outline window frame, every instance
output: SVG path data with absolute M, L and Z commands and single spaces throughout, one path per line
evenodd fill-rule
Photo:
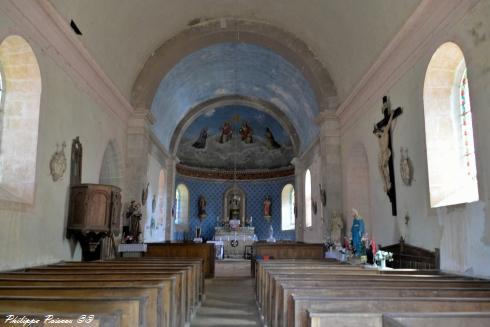
M 313 203 L 312 196 L 311 173 L 310 169 L 307 169 L 305 173 L 304 186 L 304 190 L 305 212 L 305 227 L 310 229 L 313 225 L 313 212 L 312 207 Z M 309 185 L 307 185 L 308 180 L 309 181 Z
M 189 223 L 189 213 L 190 193 L 188 188 L 184 183 L 179 183 L 176 188 L 175 195 L 175 218 L 174 222 L 176 226 L 181 226 L 186 227 Z
M 293 183 L 288 183 L 282 188 L 281 195 L 281 230 L 286 231 L 295 230 L 295 217 L 294 213 L 295 199 L 295 191 Z

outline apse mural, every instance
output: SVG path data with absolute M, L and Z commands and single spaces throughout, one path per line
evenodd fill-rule
M 270 115 L 250 107 L 237 105 L 222 107 L 210 110 L 202 114 L 192 122 L 182 136 L 177 153 L 180 163 L 188 166 L 204 168 L 214 168 L 232 170 L 235 166 L 237 170 L 251 169 L 271 169 L 289 166 L 294 155 L 290 136 L 277 120 Z

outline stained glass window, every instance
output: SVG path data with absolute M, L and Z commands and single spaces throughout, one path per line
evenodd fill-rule
M 459 93 L 461 125 L 463 147 L 464 165 L 465 174 L 472 179 L 476 177 L 476 169 L 475 154 L 473 136 L 473 127 L 471 109 L 470 99 L 469 95 L 467 75 L 467 69 L 465 68 L 460 82 Z

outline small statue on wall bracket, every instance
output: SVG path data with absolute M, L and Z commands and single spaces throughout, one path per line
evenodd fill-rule
M 317 203 L 316 201 L 312 201 L 312 210 L 313 214 L 315 214 L 316 216 L 317 212 L 317 207 L 318 209 Z
M 271 200 L 270 196 L 267 195 L 264 199 L 263 206 L 263 212 L 264 218 L 268 221 L 270 221 L 271 217 Z
M 326 194 L 326 190 L 321 186 L 323 185 L 319 184 L 320 194 L 321 203 L 324 208 L 326 205 L 326 199 L 327 201 Z
M 408 155 L 408 148 L 401 147 L 400 150 L 401 155 L 400 164 L 400 172 L 402 180 L 405 185 L 410 186 L 413 180 L 413 165 L 411 160 Z
M 57 148 L 55 152 L 52 156 L 49 164 L 50 172 L 51 175 L 54 182 L 58 181 L 58 180 L 62 179 L 63 176 L 67 168 L 67 161 L 64 150 L 65 150 L 66 146 L 66 142 L 63 142 L 60 150 L 58 143 Z
M 141 200 L 142 206 L 145 206 L 147 201 L 149 189 L 149 183 L 150 185 L 149 181 L 146 186 L 142 191 Z
M 72 140 L 71 157 L 71 162 L 70 181 L 70 185 L 77 185 L 81 184 L 82 166 L 83 148 L 79 138 L 79 136 Z
M 207 217 L 206 207 L 207 203 L 206 198 L 202 195 L 200 195 L 198 199 L 198 216 L 201 221 Z

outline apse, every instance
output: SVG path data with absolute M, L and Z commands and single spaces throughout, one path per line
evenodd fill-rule
M 246 98 L 252 101 L 269 103 L 280 111 L 292 125 L 299 135 L 299 148 L 304 149 L 313 141 L 318 132 L 318 128 L 315 123 L 315 117 L 319 114 L 319 110 L 315 95 L 309 83 L 298 68 L 270 49 L 252 44 L 246 43 L 219 43 L 196 51 L 180 60 L 163 78 L 158 88 L 151 107 L 152 112 L 156 118 L 156 122 L 153 128 L 155 133 L 164 146 L 169 148 L 173 134 L 179 132 L 176 128 L 181 120 L 203 103 L 219 97 L 238 96 Z

